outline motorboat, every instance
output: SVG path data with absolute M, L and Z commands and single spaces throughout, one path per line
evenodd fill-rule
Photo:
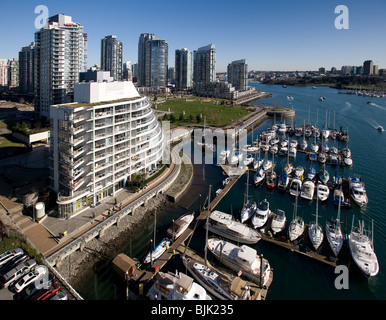
M 304 174 L 304 168 L 303 166 L 299 166 L 295 168 L 294 177 L 301 178 Z
M 267 171 L 271 169 L 273 164 L 271 160 L 265 160 L 262 167 L 265 171 Z
M 241 222 L 243 223 L 245 222 L 252 217 L 257 207 L 255 202 L 248 199 L 244 204 L 241 210 L 240 217 Z
M 317 155 L 314 153 L 310 153 L 309 156 L 309 160 L 313 162 L 317 161 Z
M 321 134 L 323 138 L 324 139 L 328 139 L 328 138 L 330 134 L 330 130 L 326 129 L 323 129 L 321 132 Z
M 329 158 L 331 166 L 332 165 L 338 165 L 338 156 L 334 154 L 331 154 Z
M 253 156 L 249 154 L 249 156 L 248 154 L 245 160 L 244 158 L 244 163 L 243 161 L 244 166 L 248 166 L 253 163 L 254 159 L 254 157 Z
M 294 178 L 291 182 L 290 184 L 289 191 L 292 196 L 299 196 L 301 191 L 302 185 L 302 181 L 300 179 L 296 178 Z
M 231 164 L 236 164 L 240 162 L 241 160 L 242 162 L 243 157 L 243 153 L 239 151 L 235 151 L 231 156 L 229 160 L 227 161 Z
M 294 147 L 290 147 L 288 152 L 288 156 L 292 158 L 296 158 L 297 153 L 297 149 Z
M 186 214 L 182 216 L 178 219 L 172 222 L 172 224 L 167 231 L 167 236 L 174 241 L 185 231 L 193 220 L 194 218 L 194 212 L 192 213 Z
M 277 185 L 278 185 L 278 189 L 282 191 L 285 191 L 288 185 L 289 181 L 288 174 L 286 172 L 282 171 Z
M 301 137 L 303 134 L 303 127 L 299 126 L 295 128 L 295 136 L 297 137 Z
M 322 152 L 318 154 L 318 161 L 323 164 L 326 163 L 326 154 L 323 152 Z
M 317 195 L 316 204 L 316 217 L 315 222 L 311 222 L 308 227 L 308 231 L 309 237 L 313 246 L 315 250 L 319 250 L 318 249 L 323 241 L 324 237 L 324 236 L 322 228 L 318 222 L 318 197 Z
M 278 146 L 277 145 L 273 145 L 271 146 L 269 151 L 271 152 L 269 153 L 276 154 L 278 153 Z
M 368 198 L 366 192 L 364 183 L 358 178 L 358 177 L 354 176 L 353 177 L 349 177 L 349 188 L 351 196 L 356 203 L 361 207 L 367 204 L 368 202 Z
M 170 246 L 171 242 L 169 239 L 165 238 L 149 253 L 148 254 L 144 260 L 144 264 L 147 264 L 153 262 L 159 258 L 167 249 Z
M 312 180 L 315 178 L 316 172 L 316 171 L 314 167 L 310 167 L 307 175 L 307 179 Z
M 266 199 L 262 201 L 261 201 L 258 206 L 256 211 L 252 218 L 251 222 L 255 229 L 263 227 L 267 221 L 271 211 L 270 211 L 269 207 L 269 203 Z
M 269 151 L 270 145 L 268 144 L 262 144 L 260 147 L 262 150 L 266 152 Z
M 310 151 L 314 153 L 317 153 L 319 149 L 319 145 L 315 143 L 312 143 L 310 147 Z
M 351 156 L 351 150 L 348 148 L 343 148 L 342 151 L 342 155 L 346 158 L 350 158 Z
M 278 130 L 279 134 L 285 134 L 287 130 L 286 124 L 284 123 L 280 123 L 282 124 L 279 124 Z
M 350 158 L 344 158 L 343 163 L 344 161 L 344 164 L 348 166 L 352 166 L 353 164 L 353 160 Z
M 318 199 L 323 202 L 327 200 L 329 196 L 330 191 L 329 190 L 328 186 L 324 184 L 319 183 L 317 186 L 317 191 Z
M 384 130 L 384 127 L 381 125 L 379 125 L 376 129 L 381 132 L 385 131 Z
M 259 168 L 259 169 L 254 176 L 254 182 L 255 186 L 257 186 L 263 182 L 265 178 L 265 170 L 263 168 Z
M 223 300 L 250 300 L 252 296 L 249 283 L 241 278 L 234 276 L 228 277 L 219 272 L 214 268 L 208 265 L 202 263 L 189 257 L 183 256 L 182 259 L 184 265 L 197 282 L 206 289 L 208 293 L 216 299 Z
M 319 172 L 319 174 L 318 175 L 320 180 L 323 184 L 327 184 L 327 183 L 329 180 L 329 174 L 327 170 L 323 169 Z
M 207 247 L 216 258 L 222 263 L 234 271 L 241 274 L 255 283 L 263 286 L 268 284 L 269 278 L 270 278 L 271 268 L 268 260 L 258 255 L 256 250 L 246 245 L 239 246 L 227 241 L 214 238 L 210 238 L 207 242 Z
M 315 184 L 310 180 L 306 180 L 303 184 L 302 189 L 300 195 L 303 198 L 307 200 L 312 200 L 313 198 L 315 188 Z
M 303 141 L 300 146 L 300 147 L 303 151 L 307 149 L 308 145 L 308 144 L 306 140 L 303 140 Z
M 288 147 L 288 140 L 284 140 L 280 142 L 280 146 L 283 147 Z
M 348 203 L 345 199 L 343 191 L 339 189 L 335 189 L 334 192 L 333 197 L 333 201 L 334 205 L 338 205 L 340 204 L 342 206 L 347 206 L 348 204 Z
M 288 147 L 281 147 L 279 150 L 279 154 L 280 156 L 284 156 L 287 155 L 288 151 Z
M 326 221 L 326 233 L 327 239 L 332 250 L 335 256 L 337 257 L 342 247 L 344 238 L 341 229 L 341 227 L 340 222 L 341 224 L 340 217 L 341 206 L 340 203 L 338 209 L 337 218 L 335 219 L 330 219 Z
M 155 283 L 151 287 L 146 295 L 150 300 L 212 300 L 203 287 L 194 281 L 194 279 L 183 273 L 179 272 L 175 274 L 169 272 L 169 273 L 158 272 L 157 274 L 158 278 Z
M 216 234 L 220 236 L 236 242 L 251 244 L 257 243 L 261 239 L 261 235 L 255 230 L 240 222 L 235 220 L 232 215 L 216 210 L 211 213 L 208 220 L 208 231 Z
M 333 155 L 338 155 L 338 149 L 337 148 L 333 146 L 333 147 L 330 148 L 330 153 L 329 151 L 331 157 L 332 154 Z
M 277 181 L 277 175 L 275 171 L 273 169 L 266 174 L 266 185 L 268 189 L 274 189 L 276 187 Z
M 285 212 L 283 210 L 279 209 L 278 208 L 276 212 L 273 216 L 271 224 L 271 228 L 274 234 L 275 234 L 282 231 L 283 230 L 285 226 L 286 220 Z
M 271 146 L 276 145 L 281 141 L 276 137 L 275 137 L 270 140 L 270 144 Z
M 310 128 L 306 128 L 305 131 L 305 136 L 309 138 L 309 136 L 310 138 L 312 134 L 312 130 Z
M 256 169 L 260 168 L 262 165 L 264 161 L 263 159 L 257 158 L 259 159 L 255 159 L 253 163 L 253 168 Z
M 377 275 L 379 271 L 379 265 L 377 257 L 374 251 L 373 240 L 373 230 L 372 230 L 370 239 L 370 233 L 364 229 L 364 221 L 359 221 L 359 227 L 354 228 L 354 219 L 353 221 L 352 229 L 349 238 L 349 245 L 351 256 L 356 264 L 366 277 L 372 277 Z
M 294 205 L 293 218 L 289 226 L 289 231 L 288 229 L 290 241 L 294 241 L 300 237 L 303 233 L 305 228 L 305 224 L 303 219 L 299 216 L 297 215 L 298 201 L 298 194 L 296 197 L 296 201 Z
M 298 146 L 298 141 L 295 139 L 294 139 L 290 141 L 290 145 L 289 146 L 296 149 Z

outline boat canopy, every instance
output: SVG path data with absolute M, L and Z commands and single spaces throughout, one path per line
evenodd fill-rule
M 188 292 L 189 292 L 193 284 L 194 279 L 190 277 L 185 274 L 181 273 L 179 273 L 179 277 L 176 283 L 183 291 Z
M 112 261 L 113 265 L 113 268 L 118 275 L 123 278 L 126 279 L 126 277 L 130 277 L 132 275 L 136 268 L 136 262 L 125 254 L 121 253 L 116 256 L 116 258 Z
M 245 261 L 249 263 L 250 264 L 252 264 L 256 257 L 257 251 L 254 249 L 248 246 L 244 245 L 243 244 L 237 254 L 237 258 Z

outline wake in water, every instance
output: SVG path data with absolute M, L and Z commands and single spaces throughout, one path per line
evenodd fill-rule
M 368 105 L 377 107 L 378 108 L 384 110 L 386 110 L 386 108 L 377 104 L 373 102 L 368 102 Z
M 376 120 L 370 119 L 366 121 L 373 127 L 373 128 L 383 132 L 384 130 L 383 126 L 382 126 L 375 121 Z

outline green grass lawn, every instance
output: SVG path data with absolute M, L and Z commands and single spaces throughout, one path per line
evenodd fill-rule
M 188 98 L 173 98 L 166 101 L 166 102 L 157 104 L 157 101 L 153 101 L 153 107 L 160 111 L 170 111 L 173 115 L 175 119 L 175 123 L 172 120 L 171 114 L 168 114 L 167 118 L 161 116 L 159 120 L 167 120 L 171 121 L 171 126 L 186 125 L 204 125 L 204 118 L 206 115 L 206 124 L 210 126 L 216 126 L 221 127 L 231 123 L 253 112 L 245 107 L 235 106 L 229 106 L 227 100 L 198 97 L 190 97 Z M 201 122 L 197 122 L 199 116 Z
M 25 144 L 20 142 L 13 137 L 11 132 L 7 129 L 7 125 L 4 122 L 0 121 L 0 153 L 12 152 L 18 150 L 20 150 L 20 148 L 26 148 Z

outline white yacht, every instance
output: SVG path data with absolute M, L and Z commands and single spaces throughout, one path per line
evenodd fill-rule
M 300 179 L 296 178 L 294 178 L 291 182 L 290 184 L 289 191 L 292 196 L 299 196 L 302 188 L 302 181 Z
M 368 202 L 368 198 L 366 192 L 364 183 L 358 178 L 358 177 L 354 176 L 353 177 L 349 177 L 349 188 L 352 199 L 361 207 L 367 204 Z
M 205 289 L 200 285 L 194 282 L 193 278 L 190 277 L 185 274 L 180 272 L 175 274 L 159 272 L 157 275 L 159 277 L 153 285 L 149 290 L 146 296 L 151 300 L 213 300 L 207 293 Z
M 272 219 L 271 226 L 271 228 L 274 234 L 275 234 L 283 230 L 285 226 L 286 220 L 285 212 L 283 210 L 279 209 L 277 209 L 277 211 L 274 215 Z
M 298 146 L 298 141 L 295 139 L 294 139 L 290 141 L 290 147 L 295 148 L 295 150 Z
M 317 191 L 318 199 L 323 202 L 324 201 L 326 201 L 328 199 L 330 191 L 328 187 L 324 184 L 320 183 L 317 186 Z
M 309 237 L 313 246 L 315 250 L 318 250 L 323 240 L 324 236 L 322 229 L 322 228 L 318 223 L 318 197 L 317 195 L 316 204 L 316 217 L 315 222 L 311 222 L 308 227 L 308 231 Z
M 340 222 L 341 224 L 340 217 L 341 206 L 339 202 L 339 204 L 338 211 L 336 219 L 333 219 L 327 220 L 326 225 L 326 233 L 327 239 L 332 250 L 335 256 L 337 257 L 342 247 L 343 243 L 343 235 L 341 229 Z
M 293 241 L 297 239 L 303 234 L 305 227 L 304 221 L 301 217 L 297 215 L 298 201 L 298 194 L 296 197 L 296 201 L 294 207 L 293 218 L 290 224 L 289 229 L 289 235 L 290 241 Z
M 259 168 L 259 169 L 254 176 L 254 182 L 255 186 L 257 186 L 263 182 L 265 178 L 265 170 L 263 168 Z
M 301 178 L 303 176 L 304 172 L 304 168 L 303 166 L 299 166 L 295 168 L 294 176 L 297 178 Z
M 218 260 L 229 268 L 238 273 L 241 271 L 243 276 L 247 277 L 250 280 L 257 284 L 266 285 L 269 280 L 271 269 L 268 260 L 258 255 L 256 250 L 246 245 L 238 246 L 232 243 L 222 240 L 214 238 L 210 238 L 207 242 L 207 247 Z
M 182 259 L 185 266 L 198 283 L 206 289 L 210 295 L 212 295 L 215 299 L 224 300 L 251 300 L 251 294 L 250 287 L 247 281 L 245 281 L 238 277 L 233 276 L 229 279 L 228 277 L 221 274 L 217 270 L 198 261 L 185 256 L 183 256 Z
M 354 219 L 351 232 L 349 236 L 349 246 L 352 257 L 359 269 L 364 273 L 366 277 L 371 277 L 377 275 L 379 271 L 379 265 L 377 257 L 374 251 L 373 242 L 373 229 L 371 235 L 371 240 L 368 234 L 364 228 L 364 221 L 360 222 L 359 220 L 359 227 L 354 229 Z
M 300 195 L 303 198 L 307 200 L 313 200 L 314 192 L 315 188 L 315 184 L 310 180 L 306 180 L 303 184 L 302 189 Z
M 185 231 L 193 220 L 194 218 L 194 212 L 192 213 L 183 215 L 178 219 L 174 221 L 173 221 L 171 226 L 167 231 L 167 236 L 174 241 L 176 239 Z
M 244 204 L 241 211 L 240 215 L 240 219 L 243 224 L 245 222 L 252 217 L 257 207 L 256 202 L 249 200 L 247 200 Z
M 251 244 L 257 243 L 261 239 L 261 235 L 255 230 L 249 227 L 242 223 L 237 221 L 229 214 L 216 210 L 211 213 L 209 217 L 208 224 L 208 230 L 220 236 L 236 242 Z
M 153 262 L 161 256 L 167 249 L 170 246 L 171 242 L 169 239 L 165 238 L 152 250 L 151 254 L 150 251 L 144 260 L 144 264 L 151 263 L 151 258 L 153 261 Z
M 263 227 L 267 221 L 271 211 L 270 211 L 269 207 L 269 203 L 266 199 L 262 201 L 261 201 L 258 206 L 253 217 L 252 218 L 251 222 L 255 229 Z
M 285 191 L 287 187 L 288 186 L 289 180 L 288 176 L 286 172 L 282 171 L 278 181 L 278 189 L 282 191 Z
M 290 147 L 288 152 L 288 156 L 292 158 L 296 158 L 297 153 L 297 149 L 294 147 Z

